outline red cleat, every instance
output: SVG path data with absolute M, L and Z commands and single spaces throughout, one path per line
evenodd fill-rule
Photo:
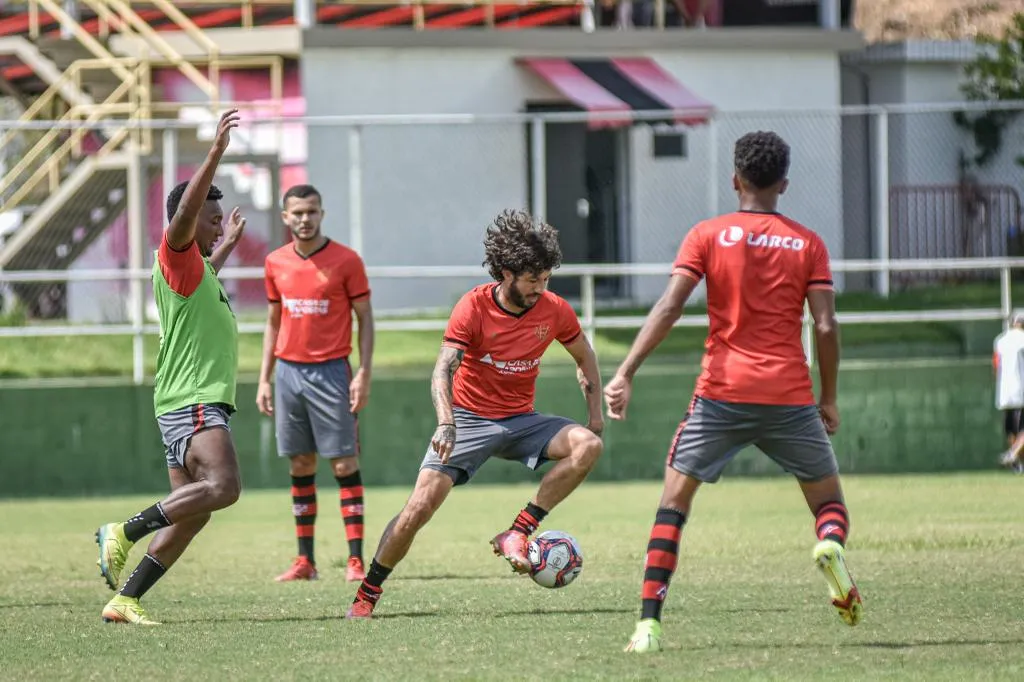
M 366 576 L 363 562 L 361 558 L 353 556 L 349 558 L 346 573 L 346 580 L 349 582 L 361 582 Z
M 282 582 L 300 580 L 318 580 L 318 573 L 313 563 L 312 564 L 306 556 L 299 556 L 295 560 L 290 568 L 285 572 L 275 578 L 275 581 Z
M 490 541 L 495 554 L 506 559 L 512 567 L 514 572 L 521 573 L 528 573 L 530 569 L 530 563 L 527 557 L 527 536 L 522 532 L 510 529 L 499 534 Z
M 368 600 L 360 599 L 356 599 L 351 606 L 345 617 L 347 619 L 371 619 L 375 603 Z

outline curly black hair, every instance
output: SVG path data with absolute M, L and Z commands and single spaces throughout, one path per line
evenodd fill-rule
M 767 189 L 785 179 L 790 165 L 790 146 L 779 136 L 773 132 L 758 131 L 746 134 L 736 141 L 734 153 L 734 168 L 740 178 L 757 189 Z
M 178 209 L 189 181 L 184 181 L 175 186 L 168 195 L 166 202 L 167 220 L 171 222 Z M 205 200 L 211 200 L 218 201 L 223 198 L 223 192 L 216 186 L 212 184 Z
M 556 228 L 541 222 L 536 222 L 526 211 L 505 209 L 487 229 L 484 244 L 486 257 L 483 263 L 495 280 L 502 281 L 504 269 L 511 272 L 517 277 L 525 273 L 536 274 L 555 269 L 561 264 L 562 256 Z

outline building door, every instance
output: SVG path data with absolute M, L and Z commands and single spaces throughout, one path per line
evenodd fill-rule
M 583 123 L 550 122 L 545 125 L 545 220 L 559 231 L 564 264 L 605 263 L 619 263 L 627 260 L 626 243 L 628 212 L 628 161 L 626 129 L 590 129 Z M 603 277 L 596 280 L 596 294 L 600 299 L 625 295 L 625 277 Z M 559 277 L 552 280 L 552 290 L 563 296 L 575 298 L 581 294 L 579 278 Z

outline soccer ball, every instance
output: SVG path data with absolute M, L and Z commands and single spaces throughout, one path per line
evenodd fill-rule
M 577 541 L 570 534 L 560 531 L 547 531 L 540 534 L 528 543 L 528 556 L 531 566 L 529 574 L 537 584 L 547 588 L 559 588 L 568 585 L 581 573 L 583 565 L 583 557 Z

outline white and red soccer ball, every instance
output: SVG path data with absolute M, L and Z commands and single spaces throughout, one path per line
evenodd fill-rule
M 583 556 L 578 543 L 574 537 L 562 531 L 547 531 L 540 534 L 528 543 L 527 554 L 531 565 L 530 576 L 537 584 L 547 588 L 560 588 L 569 584 L 582 572 Z

